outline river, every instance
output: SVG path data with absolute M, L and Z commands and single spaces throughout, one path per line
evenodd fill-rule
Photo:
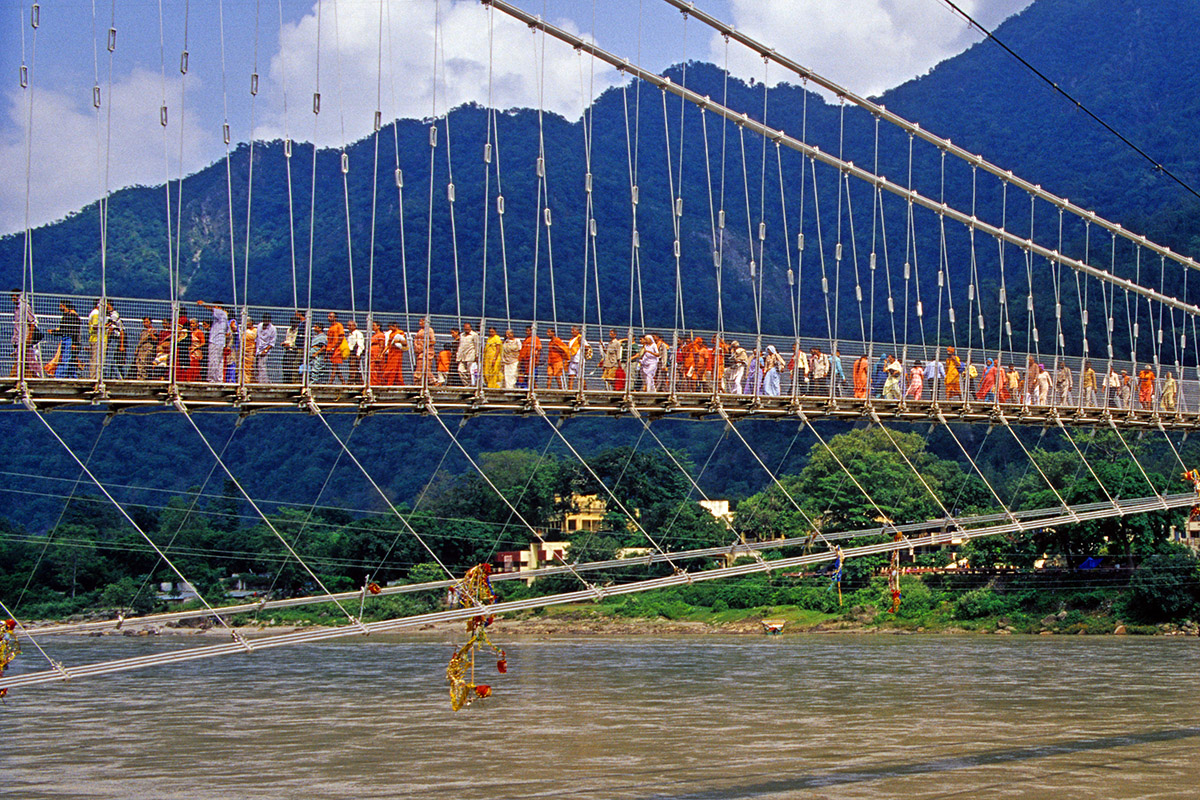
M 1197 642 L 1194 638 L 804 635 L 779 637 L 689 636 L 508 639 L 509 674 L 490 676 L 496 695 L 456 714 L 450 710 L 444 675 L 451 639 L 375 638 L 307 646 L 15 690 L 0 709 L 0 796 L 18 798 L 462 798 L 870 798 L 1195 798 L 1200 792 L 1200 707 L 1197 703 Z M 193 645 L 189 639 L 108 637 L 55 640 L 53 654 L 70 665 Z M 42 668 L 28 645 L 21 666 Z

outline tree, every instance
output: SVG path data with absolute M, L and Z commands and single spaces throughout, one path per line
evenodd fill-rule
M 1130 581 L 1130 591 L 1126 610 L 1133 616 L 1146 622 L 1156 622 L 1186 618 L 1200 612 L 1200 562 L 1191 551 L 1178 547 L 1173 547 L 1167 551 L 1153 555 L 1144 560 L 1134 573 Z

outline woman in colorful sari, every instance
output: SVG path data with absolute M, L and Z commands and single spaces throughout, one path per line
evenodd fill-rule
M 905 392 L 905 397 L 918 401 L 922 400 L 923 384 L 923 366 L 918 362 L 914 362 L 909 374 L 910 374 L 908 386 Z
M 997 367 L 993 359 L 987 359 L 987 365 L 982 380 L 978 389 L 975 394 L 977 400 L 989 402 L 994 402 L 993 391 L 995 387 L 997 378 Z

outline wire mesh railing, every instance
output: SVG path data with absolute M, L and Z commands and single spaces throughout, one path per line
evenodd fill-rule
M 1181 365 L 923 344 L 786 336 L 702 329 L 626 328 L 524 319 L 482 320 L 483 331 L 459 317 L 323 308 L 304 309 L 258 306 L 230 309 L 216 303 L 38 293 L 25 298 L 33 318 L 22 337 L 19 311 L 0 323 L 0 336 L 12 345 L 3 353 L 2 374 L 32 382 L 97 384 L 150 383 L 235 388 L 334 386 L 381 392 L 396 388 L 479 393 L 556 391 L 578 393 L 699 395 L 847 399 L 1055 408 L 1059 410 L 1151 411 L 1174 415 L 1200 409 L 1200 380 L 1184 379 Z

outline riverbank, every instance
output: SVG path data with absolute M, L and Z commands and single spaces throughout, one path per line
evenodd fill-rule
M 841 613 L 822 613 L 787 605 L 742 611 L 691 609 L 682 618 L 634 617 L 617 614 L 602 606 L 583 605 L 552 608 L 495 619 L 491 631 L 498 636 L 543 637 L 556 636 L 736 635 L 759 636 L 766 635 L 765 620 L 782 624 L 782 635 L 908 635 L 931 634 L 982 635 L 1129 635 L 1200 636 L 1200 624 L 1190 621 L 1152 625 L 1127 623 L 1109 615 L 1087 615 L 1064 611 L 1038 618 L 1022 615 L 1009 615 L 965 621 L 936 620 L 927 616 L 916 620 L 893 616 L 870 607 L 855 606 Z M 187 636 L 228 637 L 230 628 L 247 637 L 276 635 L 330 626 L 325 619 L 247 619 L 245 614 L 228 618 L 229 627 L 198 619 L 163 624 L 141 623 L 129 618 L 121 627 L 90 631 L 87 636 Z M 458 637 L 464 626 L 459 622 L 431 624 L 397 631 L 407 636 Z M 57 624 L 49 621 L 31 627 L 35 635 L 38 626 Z

